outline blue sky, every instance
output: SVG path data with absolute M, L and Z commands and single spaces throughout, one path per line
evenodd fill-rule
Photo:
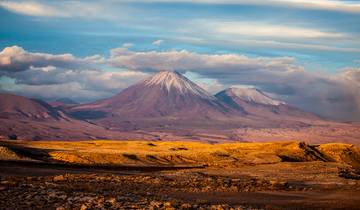
M 110 78 L 122 85 L 102 87 L 91 86 L 83 81 L 73 81 L 75 86 L 83 89 L 78 92 L 89 91 L 79 99 L 86 102 L 113 94 L 141 78 L 162 68 L 181 71 L 200 83 L 212 93 L 229 86 L 241 84 L 256 86 L 294 104 L 307 98 L 311 102 L 305 102 L 299 107 L 316 112 L 321 112 L 324 101 L 319 101 L 319 108 L 312 110 L 314 98 L 335 92 L 354 104 L 346 105 L 359 112 L 356 116 L 360 118 L 360 102 L 357 95 L 350 97 L 348 86 L 344 89 L 343 84 L 344 76 L 354 82 L 351 91 L 359 87 L 357 77 L 360 67 L 360 1 L 304 0 L 194 0 L 149 0 L 51 1 L 40 0 L 26 1 L 19 0 L 9 1 L 0 0 L 0 49 L 18 45 L 23 51 L 13 48 L 3 53 L 3 61 L 6 65 L 0 79 L 2 91 L 17 90 L 19 94 L 50 99 L 61 96 L 56 94 L 40 94 L 42 85 L 54 84 L 53 88 L 66 83 L 45 81 L 46 75 L 35 74 L 33 69 L 56 67 L 58 72 L 65 72 L 66 68 L 79 68 L 82 73 L 86 67 L 48 63 L 44 66 L 44 61 L 30 60 L 40 65 L 28 64 L 26 69 L 11 72 L 8 62 L 9 53 L 20 61 L 22 57 L 12 51 L 45 60 L 50 56 L 69 54 L 83 65 L 87 57 L 96 55 L 98 60 L 91 59 L 91 66 L 85 65 L 89 71 L 99 71 L 99 78 Z M 321 89 L 317 94 L 310 95 L 300 91 L 301 85 L 310 84 L 322 84 L 315 87 Z M 331 91 L 323 85 L 335 82 L 341 88 Z M 147 62 L 149 58 L 160 63 L 165 60 L 162 66 Z M 294 88 L 292 81 L 307 81 Z M 330 104 L 329 113 L 341 105 Z M 173 63 L 174 58 L 186 61 L 186 66 L 179 62 Z M 324 98 L 334 104 L 333 95 Z M 247 67 L 258 71 L 246 72 L 242 70 Z M 31 82 L 25 80 L 24 71 L 31 78 Z M 117 49 L 122 51 L 114 56 L 111 52 Z M 206 59 L 216 60 L 216 64 L 208 63 Z M 275 78 L 276 74 L 280 79 L 264 79 L 264 77 Z M 47 56 L 36 56 L 37 52 Z M 239 78 L 245 79 L 234 80 L 234 75 Z M 98 94 L 88 92 L 98 90 Z M 76 95 L 63 95 L 74 98 Z M 118 76 L 127 73 L 127 77 Z M 198 59 L 203 61 L 200 66 Z M 354 114 L 343 114 L 349 116 Z
M 134 50 L 153 50 L 186 49 L 191 51 L 211 53 L 238 53 L 253 56 L 265 56 L 269 57 L 288 56 L 296 57 L 298 62 L 313 70 L 320 68 L 329 71 L 335 71 L 341 68 L 360 65 L 356 60 L 360 59 L 360 11 L 351 12 L 339 10 L 313 9 L 300 7 L 272 6 L 271 2 L 267 4 L 254 5 L 245 1 L 230 1 L 222 4 L 210 3 L 190 3 L 186 1 L 174 3 L 163 1 L 149 3 L 145 1 L 88 1 L 79 1 L 75 3 L 79 9 L 89 6 L 89 13 L 79 14 L 75 11 L 70 9 L 74 1 L 24 1 L 34 5 L 47 6 L 55 11 L 59 10 L 59 14 L 48 14 L 44 11 L 26 12 L 3 0 L 3 5 L 0 10 L 1 20 L 0 39 L 0 48 L 15 45 L 19 45 L 30 51 L 39 51 L 51 53 L 70 53 L 80 56 L 85 56 L 93 54 L 101 54 L 106 55 L 110 49 L 120 46 L 124 43 L 134 43 Z M 163 39 L 163 44 L 158 47 L 151 44 L 154 40 Z M 20 5 L 21 1 L 10 1 Z M 222 27 L 222 30 L 215 30 L 216 27 Z M 276 29 L 273 33 L 267 32 Z

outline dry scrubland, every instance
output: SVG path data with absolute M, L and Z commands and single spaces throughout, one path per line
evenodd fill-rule
M 2 178 L 0 185 L 0 206 L 5 209 L 148 209 L 330 209 L 358 209 L 360 188 L 360 151 L 358 147 L 348 144 L 331 144 L 311 145 L 299 142 L 263 143 L 240 143 L 210 144 L 195 142 L 129 141 L 93 141 L 71 142 L 39 141 L 1 141 L 0 146 L 0 174 Z

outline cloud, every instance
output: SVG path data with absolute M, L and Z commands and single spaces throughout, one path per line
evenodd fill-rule
M 333 32 L 328 32 L 307 28 L 303 28 L 290 26 L 274 25 L 260 23 L 254 22 L 212 22 L 206 21 L 200 25 L 205 26 L 211 31 L 222 34 L 234 35 L 257 36 L 269 37 L 290 38 L 304 38 L 308 39 L 323 38 L 344 38 L 347 36 L 344 34 Z
M 314 9 L 325 10 L 336 11 L 354 13 L 360 13 L 360 4 L 352 1 L 329 0 L 319 0 L 315 1 L 311 0 L 271 0 L 267 2 L 269 3 L 268 4 L 274 3 L 273 4 L 281 6 L 298 7 L 296 8 Z M 261 4 L 260 0 L 255 2 Z
M 163 43 L 163 42 L 164 41 L 160 39 L 158 40 L 157 40 L 151 43 L 154 45 L 159 46 Z
M 130 85 L 149 75 L 139 72 L 124 71 L 118 72 L 108 72 L 92 70 L 76 71 L 56 69 L 52 73 L 37 71 L 33 69 L 26 72 L 22 72 L 21 74 L 12 75 L 16 80 L 17 89 L 13 92 L 35 98 L 42 98 L 48 100 L 52 100 L 65 97 L 73 99 L 80 102 L 97 100 L 101 98 L 110 97 L 118 93 Z
M 127 2 L 144 2 L 151 3 L 149 2 L 158 3 L 175 3 L 173 2 L 180 3 L 178 2 L 185 3 L 208 4 L 225 4 L 229 5 L 233 4 L 244 5 L 263 5 L 283 7 L 290 7 L 306 9 L 326 10 L 343 12 L 352 13 L 360 13 L 360 4 L 353 1 L 329 0 L 315 0 L 317 1 L 311 0 L 265 0 L 267 1 L 261 0 L 127 0 Z
M 72 54 L 67 54 L 55 55 L 43 53 L 30 53 L 26 51 L 22 48 L 17 46 L 10 46 L 12 47 L 7 47 L 3 49 L 0 53 L 0 69 L 3 71 L 23 71 L 28 69 L 32 66 L 37 67 L 45 67 L 51 65 L 59 67 L 70 67 L 79 66 L 85 62 L 85 60 L 75 58 Z
M 121 46 L 125 48 L 130 48 L 134 46 L 134 44 L 132 43 L 125 43 Z
M 98 55 L 90 56 L 83 58 L 76 57 L 70 54 L 58 55 L 43 53 L 39 53 L 29 52 L 18 46 L 4 48 L 0 53 L 0 78 L 7 78 L 14 80 L 13 84 L 8 84 L 6 86 L 0 86 L 0 90 L 7 91 L 12 90 L 16 93 L 33 97 L 48 99 L 55 99 L 61 97 L 67 97 L 75 99 L 78 101 L 84 101 L 95 100 L 104 97 L 108 97 L 117 93 L 131 84 L 147 76 L 146 73 L 131 71 L 132 70 L 105 71 L 106 66 L 99 67 L 106 59 Z
M 294 26 L 294 24 L 265 21 L 221 21 L 214 19 L 195 19 L 185 21 L 184 27 L 180 27 L 177 31 L 187 36 L 191 36 L 194 38 L 198 37 L 197 45 L 201 44 L 205 44 L 213 46 L 215 45 L 223 47 L 259 47 L 261 50 L 267 47 L 273 50 L 275 48 L 280 49 L 303 50 L 311 50 L 312 54 L 314 50 L 318 51 L 339 52 L 360 52 L 360 49 L 356 47 L 359 42 L 358 36 L 354 33 L 342 32 L 333 28 L 321 27 L 314 25 Z M 195 41 L 187 40 L 183 41 L 192 43 Z
M 299 68 L 296 66 L 292 65 L 294 58 L 290 57 L 268 58 L 264 57 L 252 58 L 243 55 L 233 54 L 224 54 L 220 55 L 202 54 L 195 53 L 184 50 L 180 51 L 166 51 L 160 52 L 156 51 L 142 52 L 134 52 L 124 48 L 116 48 L 111 50 L 111 57 L 108 61 L 110 64 L 116 67 L 134 69 L 145 71 L 153 72 L 161 70 L 174 70 L 182 72 L 191 71 L 195 71 L 199 72 L 203 71 L 213 72 L 214 74 L 219 73 L 218 68 L 230 73 L 240 69 L 256 70 L 263 69 L 271 69 L 275 71 L 287 71 L 294 68 Z
M 56 8 L 46 5 L 35 2 L 23 2 L 7 1 L 4 1 L 0 2 L 0 7 L 4 7 L 3 8 L 16 13 L 24 15 L 35 16 L 56 17 L 66 17 L 67 15 L 66 13 L 62 12 Z
M 347 68 L 343 69 L 340 73 L 340 75 L 341 75 L 343 79 L 350 81 L 352 81 L 358 83 L 359 86 L 360 84 L 360 68 Z
M 0 7 L 12 12 L 23 15 L 39 17 L 53 17 L 64 18 L 77 17 L 86 18 L 107 19 L 111 19 L 117 15 L 111 11 L 111 9 L 106 7 L 102 4 L 97 3 L 93 2 L 77 1 L 26 1 L 16 0 L 14 1 L 0 1 Z M 96 13 L 96 16 L 92 15 Z
M 205 4 L 241 5 L 270 6 L 285 7 L 289 7 L 302 9 L 321 10 L 333 11 L 349 13 L 360 13 L 360 4 L 353 1 L 329 0 L 265 0 L 267 1 L 261 0 L 136 0 L 110 1 L 89 2 L 91 1 L 55 1 L 33 0 L 32 1 L 18 0 L 9 1 L 7 0 L 2 0 L 0 3 L 0 7 L 1 7 L 15 13 L 31 16 L 48 17 L 92 17 L 91 14 L 102 14 L 94 16 L 96 18 L 113 17 L 118 15 L 116 11 L 110 9 L 116 4 L 121 5 L 128 3 L 182 3 Z

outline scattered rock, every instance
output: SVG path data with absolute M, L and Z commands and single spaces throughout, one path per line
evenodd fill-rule
M 80 210 L 87 210 L 89 208 L 84 204 L 82 204 L 80 208 Z
M 349 168 L 341 168 L 343 169 L 339 169 L 339 176 L 347 179 L 351 179 L 360 180 L 360 171 L 359 169 Z
M 184 200 L 172 197 L 172 192 L 181 193 L 195 192 L 200 195 L 204 195 L 213 192 L 235 192 L 289 190 L 287 182 L 276 180 L 265 180 L 257 178 L 247 178 L 243 177 L 238 179 L 212 175 L 210 176 L 203 173 L 176 173 L 176 175 L 161 174 L 149 175 L 124 175 L 72 174 L 28 178 L 16 177 L 1 177 L 1 185 L 7 188 L 0 191 L 0 206 L 6 209 L 54 209 L 58 210 L 69 209 L 142 209 L 165 210 L 181 209 L 185 210 L 200 209 L 225 210 L 236 209 L 251 209 L 240 206 L 232 206 L 227 204 L 221 203 L 214 204 L 205 198 L 200 198 L 196 200 Z M 354 181 L 353 188 L 359 188 L 358 181 Z
M 54 182 L 57 182 L 66 180 L 64 176 L 65 175 L 57 175 L 59 176 L 54 176 L 53 179 Z
M 183 210 L 187 209 L 191 209 L 192 207 L 192 205 L 188 203 L 185 203 L 181 205 L 180 208 L 181 209 L 185 209 Z
M 19 137 L 15 134 L 10 134 L 9 136 L 8 134 L 8 139 L 11 140 L 17 140 L 18 138 Z

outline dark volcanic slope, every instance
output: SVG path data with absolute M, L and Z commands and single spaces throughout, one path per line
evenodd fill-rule
M 64 117 L 63 113 L 53 108 L 47 103 L 40 100 L 33 99 L 29 99 L 24 97 L 10 94 L 0 94 L 0 118 L 23 119 L 49 120 L 58 120 Z
M 208 118 L 215 119 L 225 119 L 231 117 L 230 113 L 235 112 L 241 114 L 240 110 L 237 111 L 226 106 L 219 102 L 217 98 L 208 93 L 200 87 L 177 72 L 162 71 L 149 78 L 126 89 L 119 94 L 107 99 L 88 104 L 77 106 L 72 109 L 72 114 L 77 117 L 85 119 L 101 118 L 103 117 L 118 116 L 124 119 L 133 119 L 159 117 L 164 117 L 182 119 L 204 119 Z
M 48 102 L 48 104 L 49 104 L 54 107 L 65 107 L 79 104 L 79 103 L 68 98 L 59 98 L 61 99 L 56 99 L 58 100 Z

